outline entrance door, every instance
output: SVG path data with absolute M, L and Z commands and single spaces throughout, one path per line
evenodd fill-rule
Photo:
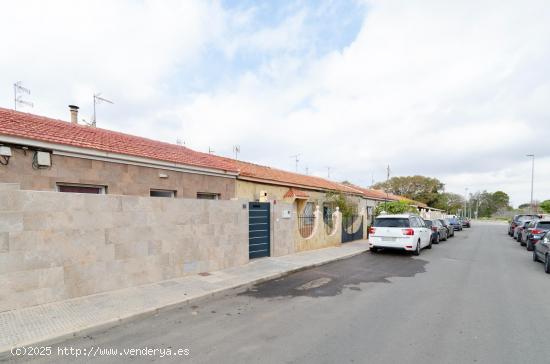
M 249 202 L 249 258 L 252 259 L 262 257 L 266 257 L 270 255 L 270 202 Z

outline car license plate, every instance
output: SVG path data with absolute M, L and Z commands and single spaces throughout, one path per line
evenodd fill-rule
M 391 241 L 395 241 L 397 239 L 394 237 L 382 237 L 382 241 L 389 241 L 387 242 Z

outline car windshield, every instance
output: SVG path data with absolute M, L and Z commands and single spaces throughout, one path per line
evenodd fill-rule
M 550 221 L 547 221 L 543 222 L 539 222 L 536 227 L 540 229 L 550 230 Z
M 410 223 L 408 218 L 376 218 L 373 224 L 374 227 L 410 227 Z

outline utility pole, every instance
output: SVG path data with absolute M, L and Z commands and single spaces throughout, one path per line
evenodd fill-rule
M 329 166 L 325 167 L 327 168 L 327 178 L 330 179 L 330 173 L 331 167 Z
M 465 188 L 465 198 L 464 207 L 464 211 L 462 216 L 464 217 L 468 217 L 465 215 L 467 215 L 468 201 L 467 203 L 468 199 L 467 192 L 468 194 L 468 188 Z
M 530 201 L 531 213 L 534 213 L 534 201 L 533 197 L 534 185 L 534 167 L 535 159 L 535 155 L 534 153 L 532 154 L 528 154 L 527 157 L 531 157 L 532 159 L 532 164 L 531 183 L 531 196 Z
M 388 163 L 386 170 L 387 174 L 386 187 L 386 192 L 385 209 L 387 213 L 387 201 L 389 198 L 388 188 L 389 188 L 390 171 L 390 166 Z

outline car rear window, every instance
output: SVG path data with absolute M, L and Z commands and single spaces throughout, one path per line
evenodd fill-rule
M 546 229 L 550 229 L 550 222 L 540 222 L 537 224 L 537 228 Z
M 374 227 L 410 227 L 410 223 L 408 218 L 376 218 L 373 224 Z
M 449 219 L 449 222 L 452 224 L 458 224 L 458 220 L 456 219 Z
M 433 223 L 432 221 L 428 220 L 424 220 L 427 227 L 432 227 Z

